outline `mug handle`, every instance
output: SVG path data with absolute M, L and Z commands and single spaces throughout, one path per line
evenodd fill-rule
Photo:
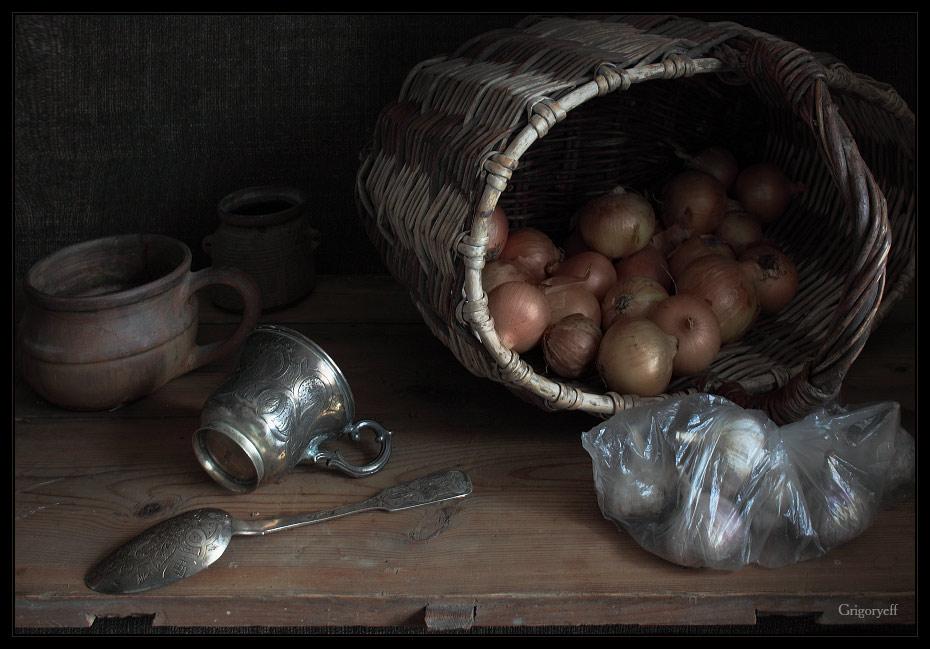
M 259 287 L 253 278 L 240 269 L 231 267 L 209 267 L 191 274 L 188 286 L 189 295 L 211 285 L 223 285 L 231 287 L 238 293 L 243 303 L 242 319 L 233 334 L 223 340 L 194 347 L 187 359 L 184 372 L 188 372 L 217 360 L 231 353 L 241 344 L 257 323 L 261 313 L 261 296 Z
M 340 451 L 324 450 L 311 443 L 307 450 L 303 459 L 307 459 L 317 462 L 323 462 L 325 467 L 339 470 L 353 477 L 361 478 L 375 474 L 387 464 L 391 454 L 393 433 L 383 427 L 380 423 L 370 420 L 361 420 L 348 426 L 342 431 L 342 435 L 348 435 L 351 440 L 358 441 L 364 428 L 371 428 L 375 433 L 375 438 L 380 444 L 380 449 L 377 457 L 371 462 L 365 465 L 356 465 L 346 460 Z

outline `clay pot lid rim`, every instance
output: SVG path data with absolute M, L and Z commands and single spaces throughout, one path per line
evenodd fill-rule
M 250 227 L 256 227 L 277 224 L 291 220 L 299 216 L 305 209 L 309 197 L 304 190 L 295 187 L 284 185 L 261 185 L 244 188 L 231 193 L 224 197 L 217 206 L 217 212 L 220 220 L 231 225 Z M 277 211 L 264 214 L 245 214 L 234 211 L 238 207 L 248 206 L 273 201 L 278 201 L 290 203 L 290 207 Z

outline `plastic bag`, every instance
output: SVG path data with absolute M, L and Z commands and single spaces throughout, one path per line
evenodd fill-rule
M 880 510 L 912 489 L 915 466 L 915 441 L 900 427 L 900 406 L 893 402 L 868 404 L 852 409 L 837 407 L 822 410 L 800 421 L 779 427 L 760 411 L 744 409 L 723 398 L 705 394 L 695 394 L 621 412 L 581 435 L 583 446 L 591 456 L 599 505 L 604 516 L 626 531 L 646 550 L 682 566 L 734 570 L 751 563 L 773 568 L 820 556 L 864 532 Z

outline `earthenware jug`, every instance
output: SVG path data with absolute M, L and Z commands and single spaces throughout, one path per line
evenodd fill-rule
M 211 257 L 213 266 L 229 266 L 241 269 L 254 278 L 261 292 L 263 311 L 286 306 L 300 300 L 312 291 L 315 284 L 314 251 L 319 243 L 320 234 L 309 225 L 308 198 L 305 192 L 294 187 L 269 185 L 244 188 L 225 196 L 219 203 L 217 209 L 220 225 L 216 231 L 204 238 L 201 246 Z M 242 309 L 241 298 L 227 287 L 218 286 L 211 289 L 210 296 L 215 305 L 227 310 L 238 311 Z
M 106 410 L 150 394 L 170 380 L 234 352 L 258 321 L 261 300 L 255 282 L 239 269 L 211 268 L 191 272 L 191 250 L 182 242 L 163 235 L 135 234 L 113 236 L 76 244 L 49 255 L 32 266 L 25 279 L 25 309 L 18 336 L 18 360 L 26 381 L 47 401 L 72 410 Z M 237 329 L 225 340 L 199 345 L 197 339 L 199 312 L 197 291 L 217 283 L 233 288 L 246 305 Z

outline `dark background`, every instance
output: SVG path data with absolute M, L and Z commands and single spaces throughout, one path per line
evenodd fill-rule
M 379 111 L 397 96 L 408 70 L 422 60 L 450 52 L 473 35 L 519 22 L 519 14 L 17 14 L 13 16 L 14 211 L 12 241 L 13 278 L 21 277 L 37 259 L 68 244 L 117 233 L 150 232 L 167 234 L 186 242 L 195 254 L 195 267 L 210 263 L 199 243 L 218 226 L 215 206 L 224 195 L 246 186 L 279 183 L 301 187 L 310 193 L 312 224 L 324 237 L 315 257 L 318 273 L 335 274 L 387 272 L 362 229 L 353 194 L 360 153 L 372 134 Z M 856 71 L 893 85 L 916 113 L 917 14 L 775 14 L 692 14 L 707 20 L 730 20 L 779 36 L 814 51 L 830 52 Z

